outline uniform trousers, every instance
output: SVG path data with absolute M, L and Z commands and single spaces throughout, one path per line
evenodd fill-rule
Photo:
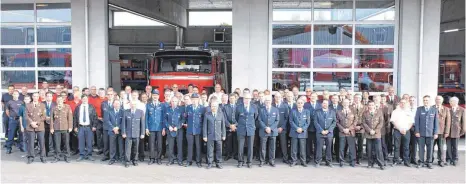
M 306 163 L 306 144 L 307 138 L 298 138 L 292 137 L 291 140 L 291 157 L 292 163 L 296 163 L 298 159 L 297 157 L 298 151 L 298 147 L 299 149 L 299 159 L 302 165 Z
M 9 126 L 8 127 L 8 140 L 6 141 L 6 145 L 8 149 L 11 149 L 14 141 L 14 137 L 16 133 L 20 128 L 19 122 L 16 118 L 10 117 L 8 121 Z M 23 134 L 20 130 L 19 132 L 18 137 L 18 143 L 17 147 L 21 149 L 23 149 Z
M 315 155 L 316 139 L 316 132 L 314 131 L 308 131 L 307 146 L 307 161 L 311 162 L 310 161 L 314 159 L 315 159 Z
M 227 131 L 226 136 L 225 144 L 226 150 L 226 156 L 232 157 L 236 155 L 237 155 L 237 150 L 238 146 L 237 145 L 237 141 L 236 132 Z
M 80 126 L 78 130 L 79 149 L 79 155 L 83 157 L 92 156 L 93 148 L 92 150 L 93 134 L 90 127 L 91 126 Z
M 278 137 L 280 149 L 282 154 L 282 158 L 285 162 L 289 160 L 290 159 L 288 153 L 288 138 L 287 133 L 284 129 L 281 133 L 279 133 Z
M 159 160 L 161 159 L 162 151 L 162 143 L 163 145 L 162 138 L 163 140 L 162 132 L 160 131 L 150 131 L 149 138 L 149 153 L 150 151 L 149 158 L 151 159 L 155 159 Z
M 325 155 L 325 160 L 328 164 L 332 162 L 332 147 L 333 141 L 332 143 L 333 138 L 333 135 L 329 133 L 330 134 L 325 135 L 319 134 L 316 135 L 316 158 L 315 160 L 316 164 L 320 164 L 320 163 L 322 159 L 322 152 L 324 144 L 326 145 Z
M 214 160 L 214 146 L 215 148 L 215 161 L 218 165 L 219 164 L 223 162 L 222 153 L 222 141 L 220 140 L 209 140 L 208 138 L 207 143 L 207 162 L 208 164 L 212 164 Z
M 55 144 L 55 158 L 57 158 L 57 160 L 60 156 L 60 153 L 62 153 L 61 147 L 61 143 L 63 142 L 65 143 L 64 147 L 66 148 L 64 150 L 65 152 L 63 156 L 66 158 L 69 158 L 70 156 L 70 147 L 68 143 L 69 141 L 69 132 L 66 130 L 55 130 L 53 136 Z
M 458 139 L 460 138 L 447 138 L 446 141 L 447 145 L 446 160 L 448 162 L 454 162 L 458 161 Z
M 345 147 L 347 144 L 349 151 L 350 155 L 350 163 L 354 164 L 354 163 L 356 160 L 356 154 L 355 141 L 355 137 L 353 136 L 341 136 L 340 134 L 339 139 L 339 146 L 340 144 L 339 151 L 339 158 L 340 158 L 339 162 L 341 163 L 345 162 Z
M 28 158 L 34 158 L 35 156 L 34 142 L 35 142 L 37 136 L 37 138 L 40 150 L 40 158 L 44 158 L 46 155 L 45 150 L 44 131 L 27 131 L 28 139 L 28 149 L 27 147 L 28 155 L 27 153 Z
M 182 150 L 183 149 L 179 146 L 182 146 L 182 143 L 179 142 L 177 136 L 174 137 L 170 135 L 167 135 L 168 146 L 167 153 L 168 160 L 169 162 L 173 162 L 176 158 L 174 154 L 175 143 L 177 143 L 178 147 L 178 150 Z M 178 151 L 177 157 L 178 161 L 179 162 L 181 163 L 183 159 L 182 156 L 182 151 Z M 179 132 L 178 133 L 179 135 Z
M 364 148 L 364 134 L 362 133 L 356 133 L 356 138 L 355 136 L 356 141 L 355 139 L 357 146 L 356 148 L 357 152 L 356 161 L 358 162 L 362 160 L 363 159 L 364 151 L 363 152 Z
M 246 163 L 249 164 L 251 164 L 252 163 L 253 153 L 254 135 L 251 136 L 237 135 L 238 143 L 238 162 L 240 163 L 244 163 L 244 157 L 243 159 L 244 151 L 244 147 L 246 138 L 247 140 L 247 149 L 248 153 L 247 155 L 247 159 Z
M 136 158 L 138 158 L 138 147 L 140 138 L 134 138 L 126 137 L 125 144 L 125 161 L 128 162 L 137 162 Z
M 197 134 L 198 135 L 194 135 L 191 133 L 187 133 L 186 135 L 188 148 L 187 149 L 187 162 L 192 162 L 193 154 L 193 147 L 195 144 L 196 155 L 195 159 L 196 163 L 201 163 L 202 159 L 201 158 L 201 135 Z M 208 144 L 207 147 L 209 150 L 209 146 Z M 209 144 L 209 140 L 208 143 Z
M 395 129 L 393 133 L 394 137 L 394 144 L 395 148 L 394 153 L 394 157 L 393 162 L 396 163 L 400 162 L 400 151 L 403 155 L 403 157 L 402 158 L 404 163 L 409 163 L 409 146 L 411 135 L 410 136 L 410 131 L 406 131 L 406 134 L 404 135 L 401 134 L 399 130 Z M 400 150 L 401 147 L 401 152 Z
M 443 134 L 439 134 L 437 139 L 434 140 L 433 148 L 434 147 L 437 145 L 437 157 L 438 163 L 443 163 L 445 160 L 445 153 L 443 149 L 443 148 L 445 144 L 445 137 L 444 139 Z M 432 163 L 434 159 L 432 156 Z
M 269 147 L 268 152 L 268 159 L 269 163 L 274 163 L 275 161 L 276 140 L 276 136 L 262 136 L 264 137 L 260 137 L 260 145 L 261 149 L 260 156 L 260 162 L 265 162 L 265 158 L 267 153 L 267 142 Z
M 418 160 L 417 159 L 418 141 L 417 137 L 415 137 L 414 127 L 412 128 L 411 128 L 410 132 L 411 136 L 410 141 L 410 161 L 417 164 Z
M 110 135 L 108 133 L 109 130 L 105 130 L 105 128 L 102 133 L 103 151 L 102 149 L 104 158 L 110 158 Z
M 381 167 L 382 167 L 384 162 L 383 157 L 381 141 L 381 138 L 373 138 L 371 139 L 367 138 L 366 141 L 366 146 L 368 151 L 367 156 L 368 154 L 368 164 L 369 166 L 373 166 L 374 165 L 374 161 Z M 374 156 L 375 154 L 375 160 L 374 158 L 373 154 Z M 374 152 L 375 151 L 374 155 L 372 152 Z
M 124 150 L 123 138 L 122 138 L 121 134 L 108 133 L 109 135 L 109 153 L 110 159 L 114 161 L 117 160 L 121 160 L 123 161 L 125 156 L 124 153 L 125 153 Z

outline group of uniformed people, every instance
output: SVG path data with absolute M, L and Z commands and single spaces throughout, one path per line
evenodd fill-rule
M 127 167 L 131 165 L 137 166 L 139 161 L 144 161 L 146 148 L 148 148 L 149 165 L 156 163 L 160 165 L 164 156 L 168 159 L 166 165 L 176 164 L 187 167 L 193 165 L 193 157 L 197 167 L 202 167 L 202 156 L 204 151 L 208 169 L 214 165 L 221 170 L 223 160 L 237 159 L 239 168 L 243 167 L 245 162 L 248 168 L 252 168 L 253 158 L 259 161 L 259 168 L 266 164 L 275 167 L 276 154 L 280 155 L 284 162 L 292 166 L 299 164 L 305 167 L 312 161 L 318 168 L 322 162 L 333 168 L 332 159 L 336 159 L 341 168 L 347 163 L 353 167 L 360 164 L 363 158 L 367 157 L 369 169 L 376 164 L 383 170 L 386 166 L 390 155 L 394 155 L 392 166 L 402 164 L 409 167 L 413 164 L 418 167 L 432 168 L 434 145 L 438 145 L 437 157 L 439 166 L 457 165 L 458 139 L 465 134 L 466 126 L 466 111 L 458 105 L 458 98 L 453 97 L 449 99 L 450 108 L 443 106 L 443 97 L 437 96 L 433 107 L 429 96 L 423 96 L 423 106 L 416 107 L 416 97 L 405 94 L 400 98 L 395 95 L 393 87 L 388 88 L 387 94 L 369 96 L 367 90 L 357 95 L 342 88 L 339 93 L 331 96 L 328 91 L 323 91 L 320 100 L 317 94 L 310 89 L 306 89 L 306 95 L 300 96 L 297 86 L 290 91 L 280 90 L 272 95 L 268 89 L 262 92 L 236 89 L 234 93 L 224 95 L 220 85 L 215 85 L 215 92 L 209 96 L 195 86 L 189 84 L 187 94 L 182 94 L 175 83 L 171 89 L 164 89 L 164 102 L 160 102 L 160 91 L 148 85 L 143 93 L 133 90 L 128 86 L 118 94 L 110 87 L 106 89 L 85 88 L 81 91 L 76 86 L 70 96 L 57 85 L 55 94 L 46 87 L 31 96 L 27 93 L 16 91 L 13 86 L 9 86 L 9 92 L 1 96 L 7 120 L 7 137 L 6 148 L 9 155 L 12 151 L 14 137 L 18 135 L 17 146 L 22 152 L 27 151 L 28 164 L 32 163 L 36 155 L 35 148 L 40 149 L 40 161 L 46 164 L 46 157 L 53 154 L 53 162 L 59 161 L 63 157 L 64 162 L 70 162 L 71 150 L 80 157 L 76 161 L 89 160 L 94 161 L 93 151 L 103 155 L 102 161 L 107 161 L 111 165 L 119 161 Z M 442 148 L 447 144 L 446 155 Z M 246 162 L 243 155 L 246 150 L 247 154 Z

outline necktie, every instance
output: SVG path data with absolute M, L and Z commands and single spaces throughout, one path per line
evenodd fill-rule
M 372 112 L 370 112 L 370 115 L 373 116 L 375 114 Z
M 87 121 L 86 110 L 86 106 L 83 106 L 83 122 L 85 123 Z
M 268 106 L 266 110 L 267 110 L 267 113 L 270 113 L 270 108 Z
M 216 117 L 216 113 L 212 112 L 213 114 L 214 119 Z

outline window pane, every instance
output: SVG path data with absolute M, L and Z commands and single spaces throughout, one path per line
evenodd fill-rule
M 38 71 L 38 80 L 39 86 L 42 86 L 42 84 L 45 80 L 48 83 L 51 88 L 56 88 L 54 87 L 58 84 L 62 85 L 67 89 L 71 89 L 72 87 L 72 72 L 70 71 Z
M 394 49 L 392 48 L 384 48 L 386 49 L 378 48 L 356 48 L 355 51 L 355 68 L 393 68 L 394 53 Z
M 16 89 L 18 89 L 24 86 L 26 86 L 31 89 L 31 88 L 35 88 L 35 72 L 33 71 L 3 71 L 1 72 L 2 78 L 1 76 L 2 82 L 1 87 L 2 89 L 6 89 L 9 85 L 14 85 Z
M 294 44 L 301 45 L 310 45 L 311 43 L 311 25 L 292 25 L 284 24 L 282 25 L 273 25 L 273 44 L 282 45 L 290 45 Z
M 273 51 L 273 68 L 309 68 L 310 66 L 310 57 L 311 51 L 310 49 L 292 48 L 274 48 Z
M 353 1 L 343 0 L 331 0 L 333 1 L 325 0 L 316 0 L 314 3 L 314 20 L 352 20 L 353 14 L 352 15 L 353 5 Z
M 358 87 L 355 87 L 355 92 L 359 92 L 363 90 L 367 90 L 371 92 L 383 92 L 387 90 L 389 86 L 393 85 L 393 73 L 391 72 L 355 72 L 355 78 L 354 76 L 355 83 Z
M 67 48 L 53 49 L 46 49 L 40 48 L 42 49 L 38 49 L 38 66 L 41 67 L 71 67 L 72 65 L 72 60 L 71 49 Z
M 31 26 L 2 26 L 1 29 L 1 45 L 33 45 L 34 43 L 34 28 Z
M 273 5 L 273 21 L 311 21 L 312 14 L 311 9 L 311 0 L 289 1 L 291 0 L 274 0 Z
M 38 45 L 71 45 L 71 27 L 69 26 L 37 26 L 37 37 Z
M 70 3 L 39 3 L 36 5 L 37 11 L 37 22 L 71 22 L 71 7 Z
M 322 49 L 315 49 L 314 52 L 314 60 L 313 67 L 316 68 L 351 68 L 352 62 L 352 49 L 329 49 L 326 48 Z
M 192 11 L 194 12 L 189 12 L 189 25 L 192 26 L 220 26 L 218 25 L 227 26 L 231 26 L 232 24 L 232 12 L 230 11 L 210 11 L 206 12 Z
M 34 22 L 34 5 L 32 4 L 1 4 L 1 17 L 0 15 L 1 22 Z
M 360 21 L 373 20 L 395 20 L 395 0 L 357 0 L 356 3 L 356 20 Z
M 356 44 L 361 45 L 394 45 L 394 25 L 356 25 Z
M 352 44 L 352 26 L 350 25 L 315 25 L 314 28 L 314 43 L 317 45 L 348 45 Z
M 272 86 L 273 84 L 272 90 L 275 91 L 282 89 L 290 89 L 295 86 L 299 88 L 300 91 L 304 91 L 306 87 L 310 87 L 310 73 L 308 72 L 281 72 L 275 71 L 273 72 L 272 73 Z
M 34 67 L 35 60 L 35 56 L 34 49 L 1 49 L 1 66 L 4 67 Z
M 313 75 L 314 79 L 313 88 L 314 91 L 319 91 L 328 90 L 331 92 L 338 92 L 340 88 L 352 89 L 351 88 L 351 73 L 349 72 L 314 72 Z
M 160 22 L 155 21 L 138 15 L 127 12 L 114 12 L 113 15 L 113 25 L 116 26 L 166 26 L 166 25 Z

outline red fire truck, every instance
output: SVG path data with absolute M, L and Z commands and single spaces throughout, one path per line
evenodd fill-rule
M 444 103 L 448 105 L 449 98 L 455 96 L 459 98 L 459 102 L 464 108 L 465 100 L 465 94 L 464 75 L 462 78 L 462 71 L 461 71 L 464 67 L 460 60 L 441 60 L 439 63 L 439 76 L 438 74 L 439 79 L 438 94 L 444 96 Z
M 160 98 L 163 100 L 163 90 L 169 88 L 174 84 L 178 84 L 179 91 L 186 92 L 189 84 L 192 84 L 198 87 L 200 91 L 204 89 L 208 92 L 212 92 L 215 84 L 221 84 L 227 94 L 230 90 L 231 77 L 229 76 L 230 70 L 227 70 L 230 66 L 223 53 L 215 50 L 188 49 L 184 48 L 185 49 L 165 50 L 161 50 L 153 54 L 153 58 L 150 64 L 150 73 L 149 80 L 150 85 L 159 90 L 161 94 Z

